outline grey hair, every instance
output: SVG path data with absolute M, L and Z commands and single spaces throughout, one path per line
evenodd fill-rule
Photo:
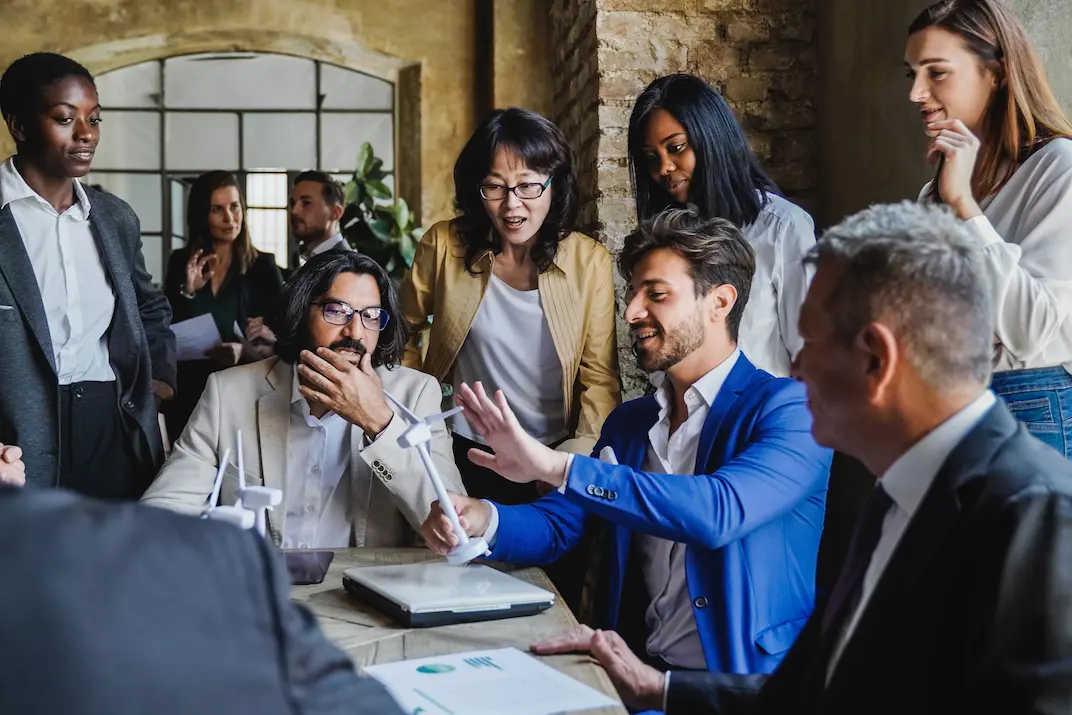
M 825 306 L 843 340 L 851 341 L 868 322 L 881 321 L 897 334 L 908 358 L 928 384 L 942 390 L 965 384 L 970 378 L 987 385 L 991 374 L 992 343 L 994 327 L 991 288 L 983 268 L 981 250 L 961 222 L 944 206 L 906 203 L 873 206 L 826 230 L 804 260 L 811 266 L 830 261 L 845 267 Z

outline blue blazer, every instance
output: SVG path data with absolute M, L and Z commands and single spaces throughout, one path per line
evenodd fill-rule
M 616 628 L 632 534 L 636 531 L 686 544 L 686 578 L 708 671 L 736 673 L 771 673 L 794 642 L 814 607 L 817 553 L 822 529 L 831 452 L 814 443 L 803 384 L 757 370 L 742 354 L 717 395 L 703 427 L 694 477 L 640 472 L 647 452 L 648 432 L 658 419 L 659 406 L 653 396 L 622 403 L 607 419 L 593 454 L 610 445 L 622 466 L 607 465 L 595 458 L 574 456 L 564 495 L 556 491 L 529 505 L 498 506 L 499 525 L 491 558 L 512 563 L 543 564 L 557 560 L 581 540 L 587 513 L 605 519 L 610 525 L 609 586 L 602 627 Z

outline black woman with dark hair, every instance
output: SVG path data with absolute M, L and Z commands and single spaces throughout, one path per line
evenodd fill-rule
M 620 403 L 611 255 L 600 243 L 575 231 L 580 200 L 572 151 L 558 127 L 539 115 L 519 108 L 494 111 L 477 129 L 463 149 L 454 168 L 456 219 L 435 224 L 424 236 L 400 291 L 405 318 L 415 327 L 403 363 L 422 369 L 450 388 L 478 381 L 507 392 L 525 429 L 546 445 L 587 455 L 595 443 L 605 418 Z M 539 496 L 533 485 L 514 485 L 469 461 L 469 449 L 487 450 L 461 414 L 453 421 L 456 459 L 469 493 L 509 504 L 525 503 Z M 417 335 L 430 324 L 422 354 Z
M 756 253 L 756 268 L 751 293 L 740 327 L 740 348 L 757 366 L 779 377 L 788 376 L 792 358 L 802 345 L 796 325 L 809 279 L 802 259 L 815 241 L 813 221 L 805 211 L 784 198 L 760 165 L 732 111 L 721 95 L 701 78 L 683 73 L 657 78 L 639 96 L 632 111 L 628 132 L 629 162 L 634 188 L 638 221 L 650 219 L 668 207 L 693 206 L 704 218 L 723 218 L 738 226 Z
M 352 251 L 329 251 L 310 258 L 285 284 L 279 310 L 268 322 L 277 339 L 274 357 L 211 374 L 204 392 L 170 458 L 142 501 L 186 513 L 199 513 L 209 499 L 222 450 L 237 454 L 236 431 L 243 432 L 246 481 L 283 490 L 283 504 L 268 516 L 273 541 L 285 548 L 311 548 L 411 546 L 436 494 L 416 451 L 402 448 L 397 441 L 408 425 L 385 398 L 385 390 L 420 417 L 439 412 L 442 392 L 432 377 L 400 365 L 409 330 L 400 318 L 398 297 L 386 273 L 372 258 Z M 444 483 L 464 488 L 453 459 L 451 438 L 443 422 L 432 424 L 432 456 Z M 231 505 L 237 498 L 238 472 L 226 467 L 219 502 Z
M 20 446 L 27 483 L 38 486 L 59 486 L 102 498 L 136 499 L 143 493 L 164 460 L 156 400 L 172 397 L 175 383 L 175 341 L 169 327 L 172 312 L 145 267 L 139 220 L 129 205 L 115 196 L 78 183 L 88 174 L 101 134 L 102 111 L 92 74 L 75 60 L 53 53 L 32 53 L 13 62 L 0 79 L 0 112 L 15 143 L 17 153 L 0 164 L 0 444 Z

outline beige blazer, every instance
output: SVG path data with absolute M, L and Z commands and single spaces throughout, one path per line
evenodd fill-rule
M 273 540 L 280 545 L 286 532 L 286 484 L 302 475 L 286 475 L 288 434 L 290 427 L 293 367 L 276 357 L 212 374 L 201 398 L 165 465 L 142 499 L 144 503 L 190 514 L 201 513 L 211 492 L 219 459 L 224 449 L 231 448 L 221 490 L 220 504 L 234 504 L 238 487 L 235 441 L 236 430 L 242 429 L 247 484 L 263 485 L 284 491 L 284 503 L 268 514 L 268 524 Z M 352 430 L 351 488 L 356 546 L 372 547 L 412 546 L 436 496 L 417 451 L 400 447 L 396 441 L 406 428 L 406 422 L 397 413 L 383 434 L 367 447 L 361 429 Z M 439 412 L 442 390 L 435 379 L 423 373 L 402 367 L 391 370 L 376 368 L 386 390 L 419 416 Z M 448 490 L 465 493 L 454 459 L 450 435 L 442 422 L 433 425 L 432 458 Z

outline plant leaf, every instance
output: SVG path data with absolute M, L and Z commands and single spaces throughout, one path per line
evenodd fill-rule
M 377 199 L 388 200 L 392 198 L 392 194 L 389 188 L 385 184 L 380 181 L 367 181 L 366 187 L 370 195 Z
M 397 222 L 401 230 L 404 232 L 409 230 L 412 217 L 411 213 L 406 202 L 403 198 L 399 197 L 396 201 L 394 208 Z
M 404 262 L 407 267 L 412 265 L 413 260 L 417 244 L 410 233 L 403 233 L 399 242 L 399 252 Z
M 372 166 L 374 156 L 371 144 L 366 141 L 361 145 L 357 159 L 357 173 L 362 177 L 366 177 Z
M 377 238 L 386 243 L 390 242 L 392 237 L 391 227 L 390 223 L 378 218 L 374 218 L 368 222 L 369 228 Z
M 352 179 L 344 186 L 344 204 L 349 204 L 357 202 L 358 191 L 359 191 L 357 182 Z
M 386 177 L 387 173 L 383 171 L 383 160 L 375 156 L 367 173 L 365 174 L 367 179 L 381 181 Z

